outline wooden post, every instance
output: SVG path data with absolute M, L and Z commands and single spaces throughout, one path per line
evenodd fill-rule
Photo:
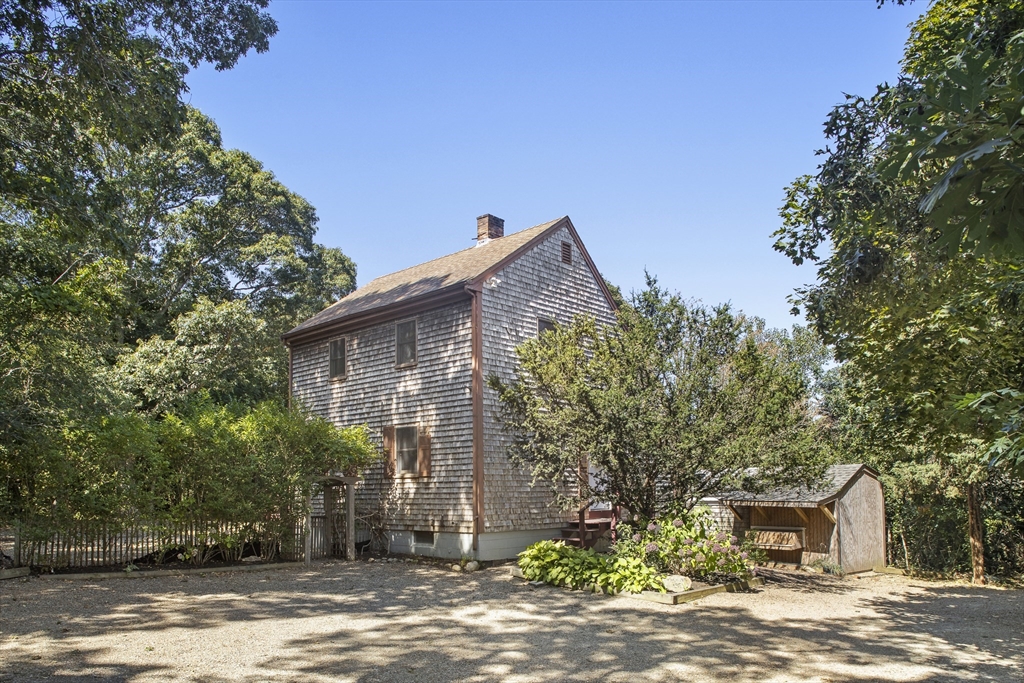
M 15 527 L 14 550 L 14 567 L 21 567 L 21 526 L 19 521 Z
M 986 585 L 987 581 L 985 576 L 984 561 L 983 527 L 981 503 L 977 484 L 972 482 L 966 486 L 966 491 L 969 533 L 969 542 L 972 560 L 972 584 L 977 585 Z
M 307 567 L 311 564 L 312 544 L 312 487 L 307 498 L 307 510 L 304 527 L 304 563 Z
M 355 561 L 355 484 L 359 481 L 359 477 L 344 477 L 346 501 L 346 542 L 345 547 L 346 559 L 350 561 Z

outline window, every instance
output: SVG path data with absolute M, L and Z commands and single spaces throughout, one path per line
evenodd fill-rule
M 563 241 L 561 244 L 561 260 L 563 263 L 570 264 L 572 263 L 572 243 Z
M 416 426 L 396 428 L 396 470 L 398 474 L 418 474 L 418 431 Z
M 330 352 L 329 375 L 330 379 L 344 377 L 346 373 L 346 338 L 330 341 Z
M 421 429 L 419 425 L 403 426 L 404 427 L 386 426 L 382 428 L 383 444 L 386 458 L 385 477 L 429 477 L 431 473 L 431 437 L 425 428 Z
M 416 545 L 434 546 L 435 542 L 435 533 L 431 531 L 417 531 L 413 531 L 413 543 Z
M 402 366 L 415 364 L 417 359 L 416 346 L 416 320 L 408 320 L 410 321 L 401 322 L 396 325 L 396 366 Z
M 542 318 L 538 318 L 538 337 L 544 333 L 555 329 L 555 323 L 551 320 Z

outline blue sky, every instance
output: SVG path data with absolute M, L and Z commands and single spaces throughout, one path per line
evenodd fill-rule
M 342 248 L 357 264 L 359 282 L 473 245 L 476 216 L 488 212 L 505 219 L 507 233 L 569 214 L 604 276 L 627 291 L 642 287 L 645 267 L 669 288 L 709 303 L 727 302 L 778 327 L 795 323 L 785 297 L 815 276 L 812 267 L 797 268 L 770 247 L 785 186 L 800 174 L 813 172 L 827 112 L 848 93 L 870 94 L 878 83 L 895 78 L 908 25 L 926 4 L 877 9 L 873 0 L 840 2 L 514 3 L 343 2 L 278 0 L 269 9 L 281 27 L 267 54 L 249 56 L 228 73 L 204 67 L 189 75 L 190 102 L 218 122 L 226 145 L 248 151 L 319 210 L 319 242 Z

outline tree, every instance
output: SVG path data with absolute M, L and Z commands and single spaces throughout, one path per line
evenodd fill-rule
M 994 13 L 976 2 L 936 3 L 914 27 L 905 57 L 903 77 L 896 86 L 881 86 L 871 98 L 852 97 L 832 111 L 824 130 L 831 143 L 817 174 L 798 179 L 789 188 L 776 248 L 799 264 L 807 259 L 818 264 L 817 283 L 797 291 L 794 302 L 804 309 L 825 341 L 834 345 L 839 360 L 848 362 L 862 385 L 858 400 L 879 406 L 875 413 L 900 424 L 892 430 L 917 457 L 954 469 L 966 454 L 990 453 L 1003 424 L 958 410 L 965 398 L 998 387 L 1019 387 L 1022 381 L 1019 292 L 1019 263 L 1005 249 L 998 255 L 992 245 L 1013 243 L 998 228 L 979 230 L 994 203 L 968 216 L 951 207 L 966 187 L 988 193 L 976 182 L 983 177 L 994 179 L 1006 156 L 977 156 L 981 130 L 961 119 L 957 131 L 930 138 L 932 147 L 908 154 L 906 149 L 936 131 L 925 132 L 921 117 L 951 124 L 922 99 L 935 96 L 939 88 L 960 88 L 960 94 L 950 100 L 977 106 L 975 86 L 944 59 L 967 44 L 983 45 L 994 55 L 1006 55 L 1019 4 L 1007 3 Z M 965 487 L 975 581 L 984 582 L 981 487 L 985 474 L 976 466 Z M 950 185 L 964 180 L 955 193 L 936 192 L 936 183 Z M 991 193 L 971 201 L 976 209 L 996 196 Z M 970 171 L 984 157 L 987 171 Z M 973 25 L 975 33 L 964 43 L 964 29 Z M 817 250 L 827 245 L 831 253 L 819 257 Z M 957 139 L 949 148 L 944 141 Z
M 732 314 L 726 305 L 710 308 L 669 295 L 649 276 L 646 288 L 620 309 L 614 326 L 604 328 L 584 317 L 518 347 L 519 369 L 513 382 L 491 377 L 488 384 L 500 395 L 504 425 L 513 438 L 509 456 L 550 487 L 563 507 L 581 507 L 595 500 L 609 500 L 648 520 L 672 505 L 690 508 L 706 495 L 741 486 L 750 487 L 813 479 L 822 472 L 823 457 L 814 440 L 815 428 L 808 409 L 807 381 L 786 334 L 768 333 L 754 320 Z M 597 471 L 592 485 L 586 464 Z
M 118 198 L 107 196 L 100 174 L 104 148 L 110 141 L 133 150 L 174 138 L 185 115 L 180 96 L 186 89 L 184 75 L 202 62 L 211 62 L 219 69 L 231 68 L 250 48 L 265 52 L 278 27 L 264 10 L 269 0 L 37 0 L 1 0 L 0 9 L 0 197 L 17 209 L 59 220 L 64 228 L 79 233 L 103 222 L 105 212 Z

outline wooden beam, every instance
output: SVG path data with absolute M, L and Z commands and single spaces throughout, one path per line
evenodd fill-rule
M 768 517 L 767 513 L 758 506 L 753 506 L 753 509 L 763 518 L 767 520 L 769 518 Z
M 733 515 L 738 521 L 742 522 L 744 521 L 742 517 L 735 508 L 735 507 L 731 505 L 726 506 Z
M 819 505 L 818 507 L 833 524 L 837 524 L 837 520 L 833 513 L 829 510 L 827 506 L 823 505 Z
M 794 509 L 804 522 L 809 524 L 809 517 L 801 508 L 797 507 Z
M 484 383 L 483 372 L 482 285 L 477 284 L 465 287 L 471 296 L 471 375 L 473 480 L 472 496 L 473 506 L 473 526 L 472 551 L 479 551 L 479 536 L 484 530 L 484 438 L 484 403 L 483 399 Z

